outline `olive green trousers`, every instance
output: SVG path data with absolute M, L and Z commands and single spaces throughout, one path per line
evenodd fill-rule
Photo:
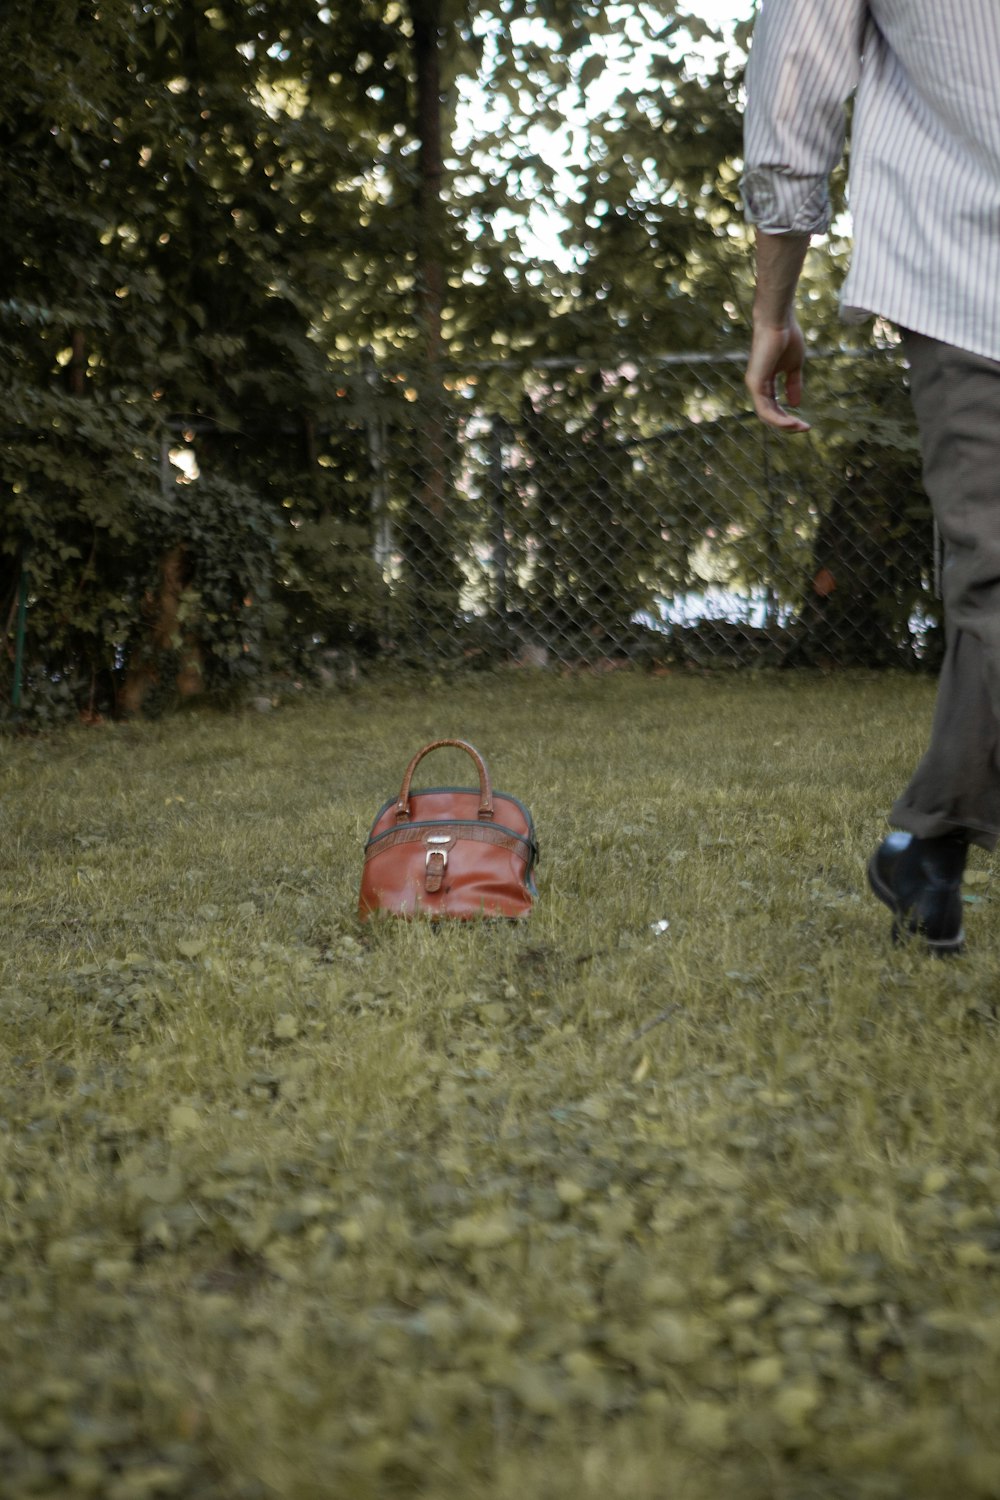
M 910 782 L 891 810 L 890 821 L 921 838 L 965 830 L 971 842 L 992 850 L 1000 837 L 1000 363 L 963 351 L 927 337 L 908 333 L 904 344 L 911 369 L 911 393 L 920 431 L 925 487 L 930 498 L 943 547 L 941 578 L 946 644 L 929 745 Z

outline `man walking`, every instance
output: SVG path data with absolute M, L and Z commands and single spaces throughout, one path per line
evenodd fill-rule
M 854 223 L 854 254 L 841 296 L 842 313 L 849 321 L 880 313 L 902 329 L 923 453 L 924 479 L 945 550 L 942 576 L 946 645 L 929 748 L 890 814 L 895 827 L 869 861 L 872 891 L 893 911 L 893 936 L 918 933 L 935 954 L 958 952 L 963 945 L 961 884 L 969 843 L 992 849 L 1000 835 L 1000 0 L 761 0 L 747 73 L 744 195 L 748 217 L 756 226 L 757 275 L 752 342 L 745 380 L 757 414 L 765 423 L 788 434 L 809 430 L 794 410 L 801 401 L 804 347 L 794 308 L 795 292 L 810 236 L 829 227 L 828 177 L 844 149 L 845 101 L 854 92 L 849 196 Z

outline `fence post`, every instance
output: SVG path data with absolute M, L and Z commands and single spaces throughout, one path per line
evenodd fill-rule
M 380 400 L 380 381 L 373 350 L 367 345 L 362 351 L 363 377 L 369 393 L 365 422 L 371 477 L 370 511 L 372 522 L 372 556 L 385 582 L 389 585 L 393 538 L 389 512 L 385 466 L 386 445 L 385 419 Z
M 495 414 L 490 418 L 489 455 L 489 480 L 492 560 L 494 589 L 494 612 L 502 644 L 507 647 L 506 630 L 508 606 L 508 551 L 506 534 L 504 444 L 510 433 L 505 419 Z
M 367 345 L 361 351 L 362 374 L 368 393 L 365 411 L 365 427 L 371 476 L 370 511 L 372 530 L 372 556 L 385 587 L 383 630 L 387 639 L 392 635 L 392 560 L 394 541 L 388 502 L 388 487 L 386 475 L 386 421 L 381 398 L 381 384 L 373 350 Z
M 27 546 L 21 552 L 21 566 L 18 587 L 18 598 L 16 622 L 14 672 L 11 699 L 11 706 L 15 721 L 19 714 L 21 702 L 23 677 L 28 588 L 27 561 Z
M 779 546 L 777 534 L 777 516 L 779 511 L 770 462 L 769 434 L 766 426 L 762 428 L 763 456 L 763 476 L 767 503 L 766 518 L 766 563 L 764 629 L 770 629 L 776 624 L 778 611 L 775 581 L 780 567 Z

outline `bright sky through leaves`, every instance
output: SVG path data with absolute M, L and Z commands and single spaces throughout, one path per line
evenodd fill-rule
M 641 88 L 653 58 L 639 50 L 629 51 L 627 40 L 620 48 L 606 40 L 599 45 L 607 63 L 599 77 L 586 87 L 586 108 L 567 91 L 564 127 L 555 132 L 538 125 L 530 134 L 533 148 L 550 163 L 565 163 L 559 188 L 567 200 L 574 195 L 574 170 L 586 157 L 588 117 L 606 111 L 624 88 Z M 710 72 L 731 45 L 734 27 L 752 15 L 756 0 L 688 0 L 678 8 L 679 19 L 689 15 L 694 21 L 705 23 L 721 34 L 721 43 L 703 39 L 685 45 L 686 63 L 691 73 Z M 523 249 L 531 256 L 569 266 L 573 258 L 560 243 L 559 236 L 568 222 L 548 204 L 537 203 L 530 213 L 527 224 L 516 230 L 503 211 L 494 218 L 494 227 L 502 233 L 507 228 L 519 233 Z M 467 89 L 458 122 L 459 137 L 475 137 L 486 127 L 502 131 L 503 113 L 495 113 L 487 97 L 478 87 Z M 528 23 L 544 35 L 544 23 Z M 678 45 L 675 41 L 668 49 L 676 53 Z

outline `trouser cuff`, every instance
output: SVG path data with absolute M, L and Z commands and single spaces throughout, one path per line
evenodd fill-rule
M 981 847 L 989 852 L 995 848 L 1000 838 L 1000 830 L 979 826 L 971 826 L 968 822 L 951 819 L 939 814 L 925 813 L 898 801 L 891 810 L 889 820 L 891 824 L 920 838 L 933 838 L 962 832 L 970 844 Z

